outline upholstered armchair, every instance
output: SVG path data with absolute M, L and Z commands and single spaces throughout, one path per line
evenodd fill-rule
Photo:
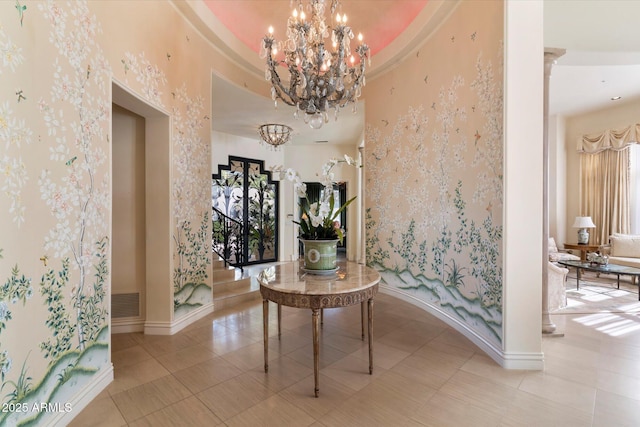
M 570 260 L 574 260 L 579 261 L 580 257 L 572 254 L 564 250 L 560 250 L 558 249 L 554 238 L 550 236 L 548 245 L 549 259 L 550 262 L 566 261 Z
M 567 275 L 569 271 L 568 269 L 559 266 L 551 262 L 548 262 L 548 310 L 551 312 L 563 308 L 567 306 L 567 302 L 565 284 Z

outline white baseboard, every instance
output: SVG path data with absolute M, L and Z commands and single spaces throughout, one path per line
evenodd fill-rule
M 393 296 L 423 309 L 436 317 L 455 329 L 471 341 L 502 367 L 506 369 L 529 370 L 542 370 L 544 367 L 544 357 L 543 353 L 506 353 L 468 327 L 458 319 L 453 317 L 447 313 L 434 306 L 412 296 L 392 288 L 381 285 L 379 290 L 383 293 Z
M 196 309 L 179 319 L 169 322 L 147 321 L 144 324 L 144 333 L 150 335 L 173 335 L 197 320 L 213 312 L 213 303 L 209 303 Z
M 145 320 L 141 318 L 130 318 L 128 319 L 112 319 L 111 324 L 111 333 L 116 334 L 136 332 L 144 332 Z
M 66 426 L 94 399 L 113 381 L 114 377 L 113 365 L 110 362 L 109 364 L 100 369 L 89 386 L 80 394 L 74 397 L 70 402 L 72 411 L 60 413 L 51 420 L 51 426 Z

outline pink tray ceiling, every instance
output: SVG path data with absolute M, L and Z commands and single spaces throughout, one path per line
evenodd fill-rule
M 369 46 L 373 56 L 380 51 L 397 37 L 415 18 L 426 5 L 427 0 L 342 0 L 342 13 L 346 13 L 350 24 L 355 34 L 362 33 L 365 41 Z M 274 27 L 276 40 L 283 40 L 285 36 L 287 19 L 291 12 L 289 0 L 244 0 L 240 1 L 218 0 L 204 0 L 205 4 L 220 21 L 226 27 L 243 43 L 255 52 L 259 51 L 261 40 L 270 25 Z

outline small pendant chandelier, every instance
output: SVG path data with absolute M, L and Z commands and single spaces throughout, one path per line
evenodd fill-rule
M 263 124 L 257 129 L 262 139 L 261 143 L 263 142 L 276 149 L 288 142 L 292 128 L 286 125 L 282 124 Z
M 325 23 L 325 3 L 331 1 L 330 12 L 332 17 L 340 4 L 340 0 L 309 0 L 305 11 L 302 0 L 291 0 L 292 4 L 297 3 L 287 23 L 287 40 L 277 43 L 273 35 L 273 27 L 269 27 L 269 33 L 263 38 L 260 56 L 266 59 L 265 79 L 271 82 L 271 94 L 276 106 L 278 99 L 297 108 L 293 116 L 298 117 L 300 111 L 304 114 L 304 121 L 316 130 L 328 121 L 328 109 L 333 108 L 336 121 L 340 110 L 352 102 L 355 113 L 357 101 L 365 84 L 365 62 L 370 61 L 369 48 L 362 40 L 362 35 L 358 36 L 359 43 L 355 50 L 358 60 L 351 54 L 350 41 L 354 36 L 352 29 L 347 24 L 347 15 L 335 14 L 335 25 L 331 27 Z M 279 64 L 284 65 L 289 73 L 289 82 L 283 82 L 278 72 Z M 324 46 L 331 32 L 331 50 Z M 274 58 L 282 50 L 284 58 L 280 60 Z

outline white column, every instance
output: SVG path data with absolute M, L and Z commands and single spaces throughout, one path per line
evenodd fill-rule
M 551 320 L 549 315 L 548 292 L 548 267 L 547 265 L 549 257 L 548 250 L 549 228 L 549 143 L 548 138 L 549 104 L 549 84 L 552 66 L 560 56 L 565 53 L 565 49 L 559 49 L 547 48 L 544 52 L 544 89 L 543 112 L 543 234 L 543 259 L 542 282 L 542 332 L 545 334 L 551 334 L 555 332 L 556 326 Z
M 543 68 L 543 1 L 506 1 L 505 6 L 505 53 L 504 100 L 505 111 L 504 132 L 505 147 L 504 160 L 504 196 L 503 275 L 503 329 L 504 367 L 514 369 L 540 369 L 544 367 L 542 348 L 542 336 L 540 332 L 542 259 L 543 185 L 543 104 L 544 78 L 540 72 Z

